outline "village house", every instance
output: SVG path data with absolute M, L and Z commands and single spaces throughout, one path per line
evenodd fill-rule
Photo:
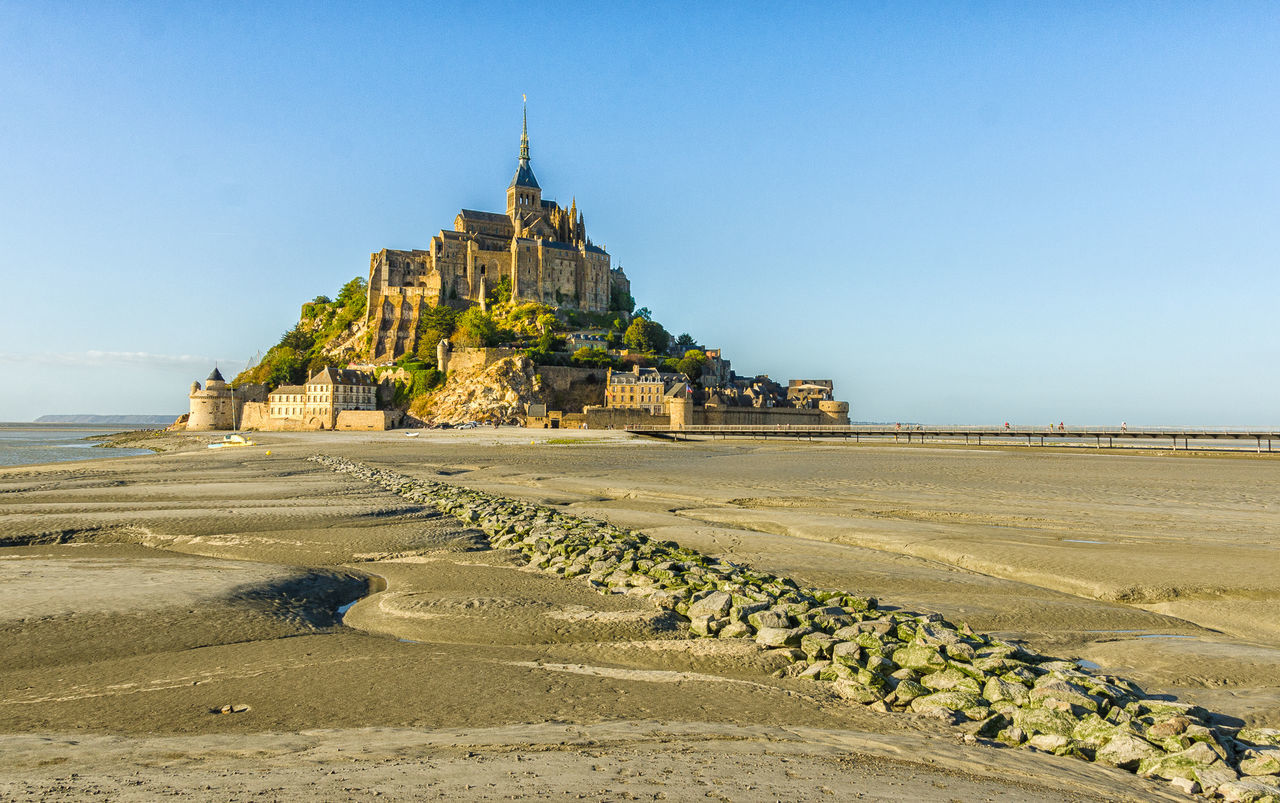
M 308 428 L 333 429 L 340 412 L 350 410 L 377 410 L 377 384 L 370 376 L 359 371 L 344 369 L 325 368 L 307 380 L 304 392 L 305 397 L 303 419 Z
M 793 379 L 788 381 L 787 394 L 787 400 L 790 406 L 798 408 L 816 408 L 817 403 L 821 401 L 829 401 L 833 399 L 834 385 L 833 380 L 811 379 Z
M 302 419 L 305 413 L 306 399 L 306 387 L 299 385 L 282 385 L 268 395 L 269 415 L 273 418 L 293 418 Z
M 682 374 L 663 373 L 654 368 L 643 368 L 636 366 L 630 371 L 608 371 L 605 392 L 605 408 L 637 409 L 656 414 L 663 414 L 666 410 L 666 399 L 685 396 L 690 390 Z

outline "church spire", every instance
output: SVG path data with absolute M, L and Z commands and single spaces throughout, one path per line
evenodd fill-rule
M 529 151 L 529 145 L 527 129 L 527 94 L 524 97 L 523 123 L 520 154 L 520 159 L 522 163 L 526 163 L 530 160 Z
M 541 190 L 530 166 L 527 120 L 527 96 L 524 96 L 525 106 L 523 116 L 520 156 L 516 172 L 508 188 L 508 215 L 513 216 L 518 213 L 537 212 L 541 209 Z

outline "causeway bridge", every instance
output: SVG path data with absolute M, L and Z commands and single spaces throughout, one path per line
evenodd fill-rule
M 625 428 L 629 433 L 672 440 L 739 437 L 759 439 L 778 438 L 796 439 L 839 438 L 856 441 L 913 443 L 944 442 L 976 445 L 1085 446 L 1101 449 L 1125 446 L 1141 448 L 1206 449 L 1229 447 L 1234 450 L 1251 447 L 1258 452 L 1271 452 L 1273 441 L 1280 447 L 1280 428 L 1085 426 L 1002 426 L 895 424 L 856 424 L 852 425 L 690 425 L 679 427 L 660 425 L 638 425 Z

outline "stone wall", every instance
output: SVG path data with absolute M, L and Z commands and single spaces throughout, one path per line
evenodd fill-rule
M 520 355 L 521 351 L 516 349 L 494 348 L 477 348 L 455 347 L 449 359 L 449 373 L 464 373 L 479 372 L 505 358 Z
M 286 418 L 274 418 L 269 415 L 269 404 L 258 402 L 245 403 L 242 413 L 241 429 L 261 431 L 302 431 L 311 428 L 304 425 L 304 421 L 300 419 Z
M 692 423 L 696 425 L 729 426 L 815 426 L 833 423 L 827 415 L 818 410 L 789 408 L 715 407 L 695 407 Z
M 656 415 L 640 409 L 593 407 L 588 407 L 583 412 L 588 428 L 593 429 L 620 429 L 632 426 L 667 426 L 670 418 L 665 414 Z
M 830 410 L 786 408 L 716 407 L 693 406 L 688 400 L 679 399 L 668 402 L 668 412 L 664 414 L 651 414 L 640 409 L 591 407 L 584 409 L 585 419 L 589 428 L 623 428 L 631 426 L 702 426 L 787 426 L 806 427 L 848 424 L 846 402 L 831 402 L 837 406 Z
M 338 413 L 334 429 L 338 430 L 361 431 L 379 431 L 393 429 L 400 421 L 403 415 L 397 410 L 345 410 Z

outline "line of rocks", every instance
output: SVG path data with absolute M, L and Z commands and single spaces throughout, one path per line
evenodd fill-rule
M 1178 790 L 1235 801 L 1280 801 L 1280 729 L 1252 728 L 1233 730 L 1213 724 L 1207 711 L 1191 704 L 1149 698 L 1133 681 L 1089 672 L 1073 662 L 1038 655 L 1019 645 L 949 624 L 939 615 L 880 610 L 875 599 L 827 589 L 803 588 L 792 580 L 725 561 L 603 522 L 443 483 L 422 480 L 331 456 L 315 455 L 309 460 L 375 484 L 413 501 L 433 507 L 485 532 L 493 548 L 519 550 L 538 569 L 566 578 L 579 578 L 599 592 L 635 595 L 687 618 L 692 635 L 714 638 L 753 638 L 761 648 L 782 651 L 793 663 L 778 674 L 829 682 L 839 696 L 880 711 L 907 711 L 940 717 L 960 726 L 969 741 L 979 737 L 1101 763 L 1171 782 Z

